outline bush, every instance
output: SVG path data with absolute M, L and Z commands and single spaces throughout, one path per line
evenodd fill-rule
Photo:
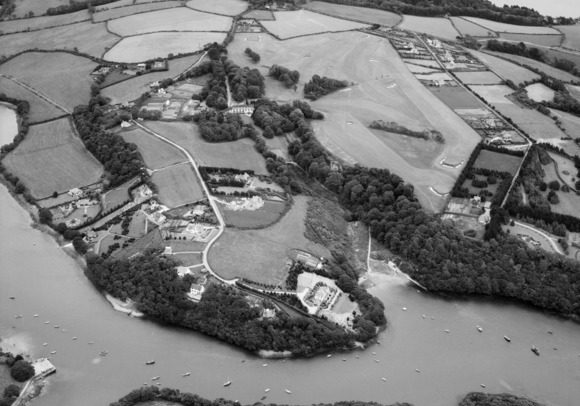
M 6 398 L 17 398 L 20 393 L 20 387 L 14 384 L 10 384 L 4 389 L 3 396 Z
M 11 374 L 12 378 L 19 382 L 24 382 L 33 377 L 35 373 L 34 369 L 30 363 L 24 360 L 19 360 L 14 363 L 11 369 Z
M 558 181 L 556 180 L 552 180 L 548 185 L 549 188 L 554 191 L 558 191 L 560 189 L 560 185 Z

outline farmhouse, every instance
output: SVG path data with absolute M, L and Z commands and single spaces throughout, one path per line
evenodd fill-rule
M 187 295 L 191 300 L 195 302 L 199 302 L 205 289 L 203 285 L 197 284 L 192 284 L 189 292 Z
M 294 254 L 292 259 L 301 263 L 304 265 L 314 269 L 322 269 L 323 265 L 323 258 L 319 258 L 305 251 L 301 250 L 294 250 Z

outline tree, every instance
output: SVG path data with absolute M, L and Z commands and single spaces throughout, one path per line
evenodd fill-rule
M 50 224 L 52 221 L 52 214 L 50 210 L 46 208 L 40 208 L 38 213 L 39 215 L 39 222 L 42 224 Z
M 19 382 L 23 382 L 33 377 L 35 373 L 32 365 L 28 362 L 22 359 L 15 362 L 10 371 L 12 378 Z
M 549 188 L 554 191 L 558 191 L 560 188 L 560 183 L 556 180 L 552 180 L 548 185 Z
M 17 398 L 20 393 L 20 387 L 14 384 L 10 384 L 4 389 L 3 396 L 6 398 Z

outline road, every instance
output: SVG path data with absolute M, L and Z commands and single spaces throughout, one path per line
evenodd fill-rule
M 515 224 L 533 231 L 541 235 L 548 240 L 554 251 L 559 254 L 564 255 L 566 255 L 564 253 L 558 244 L 554 241 L 554 237 L 551 236 L 540 229 L 536 228 L 524 223 L 518 221 L 514 221 Z
M 236 278 L 229 280 L 223 278 L 212 269 L 208 261 L 208 253 L 212 246 L 223 233 L 225 230 L 225 222 L 215 200 L 209 190 L 202 177 L 196 162 L 190 153 L 180 145 L 168 139 L 136 121 L 132 120 L 133 124 L 150 134 L 181 151 L 185 155 L 192 166 L 198 178 L 210 205 L 216 216 L 219 225 L 218 232 L 206 245 L 202 253 L 203 264 L 210 274 L 222 282 L 229 285 L 234 285 L 238 278 Z

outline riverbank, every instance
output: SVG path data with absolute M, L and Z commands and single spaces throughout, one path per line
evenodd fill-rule
M 118 311 L 127 314 L 132 317 L 140 318 L 145 316 L 144 313 L 140 312 L 137 307 L 136 303 L 130 299 L 123 301 L 105 292 L 105 297 L 116 311 Z

